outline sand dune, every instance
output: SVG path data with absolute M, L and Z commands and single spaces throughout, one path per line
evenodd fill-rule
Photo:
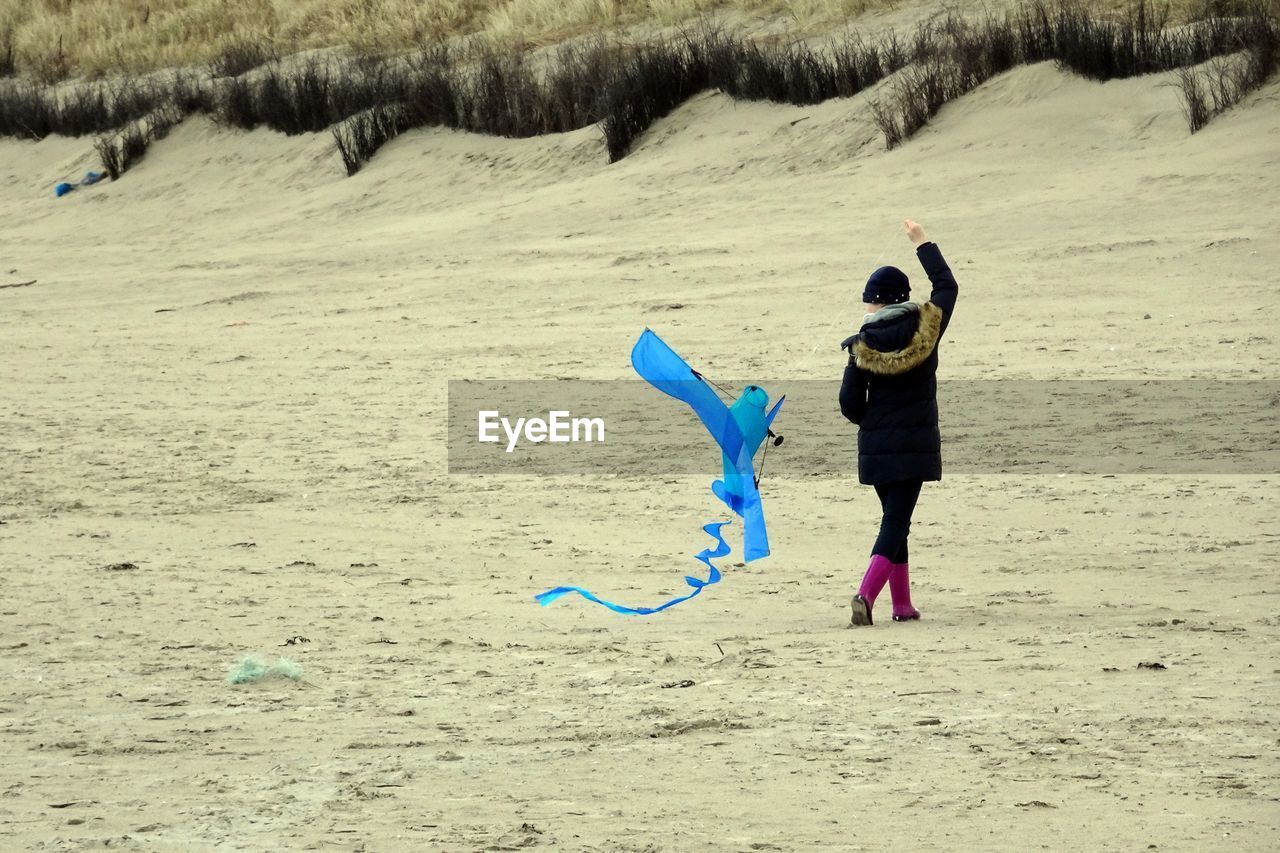
M 5 222 L 0 283 L 38 280 L 0 293 L 0 565 L 6 593 L 0 607 L 0 832 L 8 849 L 699 850 L 921 849 L 926 850 L 1276 848 L 1277 477 L 1011 477 L 957 474 L 926 488 L 912 538 L 921 623 L 847 631 L 847 606 L 877 519 L 874 496 L 848 481 L 787 476 L 763 482 L 775 552 L 661 618 L 626 619 L 569 599 L 538 610 L 532 593 L 568 581 L 641 605 L 675 594 L 717 509 L 702 477 L 626 480 L 450 477 L 445 470 L 444 413 L 447 379 L 629 378 L 628 347 L 646 324 L 721 377 L 836 378 L 839 342 L 861 319 L 856 292 L 872 267 L 894 262 L 919 277 L 899 220 L 918 218 L 952 261 L 962 301 L 942 353 L 943 378 L 1280 378 L 1274 275 L 1280 219 L 1280 85 L 1272 84 L 1191 137 L 1166 76 L 1091 84 L 1041 64 L 999 77 L 948 108 L 915 140 L 884 152 L 863 96 L 802 109 L 739 103 L 709 92 L 657 124 L 628 158 L 608 166 L 598 130 L 520 141 L 425 130 L 398 139 L 347 180 L 326 135 L 290 138 L 187 121 L 121 180 L 53 199 L 52 185 L 95 165 L 89 140 L 0 141 L 0 214 Z M 249 651 L 286 655 L 304 667 L 306 681 L 228 687 L 225 672 Z

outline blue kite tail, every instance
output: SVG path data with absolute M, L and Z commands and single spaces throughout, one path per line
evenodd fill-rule
M 629 607 L 604 600 L 587 590 L 577 586 L 561 586 L 536 595 L 535 599 L 540 605 L 545 606 L 570 593 L 577 593 L 587 600 L 601 605 L 615 612 L 626 615 L 648 615 L 662 611 L 695 597 L 706 587 L 719 582 L 722 576 L 719 570 L 712 564 L 711 559 L 723 557 L 731 553 L 731 548 L 721 534 L 721 528 L 730 522 L 718 522 L 705 525 L 702 530 L 717 540 L 715 546 L 706 548 L 694 557 L 704 563 L 709 569 L 706 581 L 687 575 L 684 581 L 694 590 L 689 594 L 675 598 L 655 607 Z

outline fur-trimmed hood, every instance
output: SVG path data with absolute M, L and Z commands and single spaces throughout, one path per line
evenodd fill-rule
M 926 361 L 936 346 L 940 337 L 943 315 L 942 309 L 930 301 L 918 306 L 918 310 L 900 310 L 882 319 L 878 319 L 879 312 L 871 317 L 854 340 L 851 351 L 859 368 L 874 374 L 895 375 L 907 372 Z M 902 309 L 904 306 L 887 306 Z

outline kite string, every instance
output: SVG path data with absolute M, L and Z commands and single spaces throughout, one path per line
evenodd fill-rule
M 847 288 L 845 298 L 831 320 L 817 337 L 813 346 L 805 357 L 795 368 L 797 373 L 801 372 L 811 361 L 818 348 L 826 343 L 827 337 L 836 326 L 843 322 L 847 322 L 845 315 L 848 309 L 853 302 L 855 294 L 861 293 L 852 288 Z M 872 269 L 879 267 L 895 235 L 890 235 L 877 252 L 875 258 Z
M 711 385 L 723 393 L 732 401 L 734 397 L 733 392 L 696 370 L 691 369 L 691 373 L 700 380 L 704 381 Z

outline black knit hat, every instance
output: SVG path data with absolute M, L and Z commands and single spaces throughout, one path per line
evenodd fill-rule
M 890 266 L 882 266 L 874 271 L 868 280 L 863 292 L 862 298 L 865 303 L 886 305 L 904 302 L 909 298 L 910 288 L 908 277 L 898 268 Z

